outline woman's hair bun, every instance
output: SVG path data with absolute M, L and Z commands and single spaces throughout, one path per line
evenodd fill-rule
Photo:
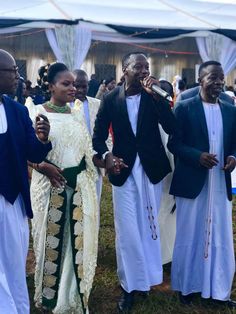
M 38 75 L 37 82 L 43 91 L 48 93 L 49 91 L 48 86 L 50 83 L 54 83 L 56 75 L 61 72 L 68 71 L 68 69 L 66 65 L 62 63 L 56 62 L 52 64 L 48 64 L 44 66 L 41 66 L 38 71 Z

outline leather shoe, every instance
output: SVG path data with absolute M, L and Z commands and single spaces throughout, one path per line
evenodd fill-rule
M 214 303 L 216 303 L 218 305 L 222 305 L 226 306 L 230 308 L 236 308 L 236 301 L 229 299 L 228 301 L 214 300 L 213 298 Z
M 236 308 L 236 301 L 230 299 L 230 300 L 227 301 L 227 306 L 230 308 Z
M 129 313 L 130 309 L 131 310 L 134 303 L 134 292 L 131 292 L 129 293 L 122 289 L 122 294 L 120 300 L 118 302 L 118 307 L 119 313 Z
M 187 305 L 191 305 L 192 303 L 193 298 L 193 294 L 192 293 L 187 295 L 183 295 L 180 291 L 179 293 L 179 300 L 182 304 Z
M 141 291 L 135 290 L 135 294 L 139 297 L 143 299 L 147 299 L 149 295 L 149 291 Z

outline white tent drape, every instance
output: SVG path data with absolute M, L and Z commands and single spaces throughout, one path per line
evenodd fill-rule
M 45 65 L 45 61 L 41 59 L 35 58 L 37 57 L 27 58 L 27 78 L 32 82 L 32 86 L 35 86 L 37 84 L 38 70 L 41 66 Z
M 206 37 L 197 37 L 196 40 L 199 52 L 203 62 L 210 60 L 214 60 L 220 62 L 222 65 L 225 75 L 226 75 L 232 70 L 236 67 L 236 42 L 235 42 L 228 38 L 222 35 L 211 33 Z
M 74 26 L 64 25 L 55 29 L 55 31 L 51 29 L 46 29 L 46 34 L 50 45 L 56 57 L 58 62 L 63 62 L 67 65 L 70 70 L 72 70 L 80 68 L 82 64 L 86 57 L 88 51 L 91 44 L 91 31 L 79 25 Z
M 45 29 L 46 35 L 49 43 L 55 56 L 57 60 L 57 61 L 61 62 L 63 61 L 62 56 L 61 50 L 58 45 L 55 33 L 56 32 L 52 29 Z
M 84 61 L 85 59 L 91 44 L 92 38 L 92 34 L 91 30 L 78 26 L 75 29 L 76 33 L 75 34 L 76 41 L 75 39 L 75 45 L 74 49 L 75 60 L 73 69 L 79 69 Z

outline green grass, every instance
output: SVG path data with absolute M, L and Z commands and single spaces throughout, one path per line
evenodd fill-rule
M 102 197 L 101 208 L 101 216 L 99 240 L 99 247 L 98 264 L 92 292 L 90 298 L 90 314 L 113 314 L 117 313 L 116 305 L 120 295 L 119 283 L 116 274 L 116 264 L 114 243 L 115 239 L 113 217 L 111 193 L 111 185 L 105 180 Z M 164 266 L 164 281 L 162 285 L 157 286 L 151 291 L 150 296 L 146 299 L 137 298 L 132 314 L 162 314 L 166 313 L 177 314 L 211 314 L 236 313 L 236 309 L 232 311 L 223 306 L 217 306 L 206 299 L 204 302 L 199 296 L 197 296 L 193 306 L 189 307 L 179 303 L 177 295 L 170 288 L 170 264 Z M 31 273 L 28 277 L 28 282 L 31 299 L 34 292 L 33 277 L 33 269 L 31 268 Z M 233 221 L 234 227 L 234 238 L 236 241 L 236 197 L 234 200 Z M 236 280 L 235 278 L 232 290 L 232 298 L 236 300 Z M 40 312 L 34 308 L 33 302 L 31 302 L 31 314 L 38 314 Z M 29 264 L 32 266 L 33 261 L 31 259 Z

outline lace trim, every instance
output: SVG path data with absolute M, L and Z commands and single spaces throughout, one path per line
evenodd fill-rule
M 74 230 L 75 234 L 77 235 L 75 244 L 77 252 L 75 261 L 78 266 L 77 270 L 78 276 L 80 279 L 80 291 L 83 295 L 83 301 L 86 308 L 88 305 L 88 301 L 94 278 L 97 261 L 98 237 L 98 204 L 95 184 L 91 177 L 87 171 L 83 171 L 78 175 L 77 180 L 77 193 L 79 193 L 82 199 L 82 207 L 75 203 L 78 198 L 74 196 L 74 203 L 76 207 L 73 214 L 78 216 L 78 220 L 75 225 Z M 83 227 L 80 222 L 80 218 L 83 211 Z M 81 249 L 83 244 L 83 250 Z M 82 226 L 83 228 L 83 234 L 82 231 Z
M 44 298 L 47 300 L 51 300 L 55 298 L 58 287 L 58 273 L 60 262 L 60 257 L 58 262 L 59 253 L 58 249 L 60 242 L 60 237 L 55 237 L 60 233 L 61 229 L 61 225 L 55 222 L 59 222 L 62 216 L 64 207 L 63 205 L 65 201 L 65 197 L 58 194 L 60 193 L 56 188 L 52 188 L 51 192 L 51 196 L 49 204 L 47 230 L 45 248 L 44 273 L 43 280 L 43 289 L 42 293 Z

